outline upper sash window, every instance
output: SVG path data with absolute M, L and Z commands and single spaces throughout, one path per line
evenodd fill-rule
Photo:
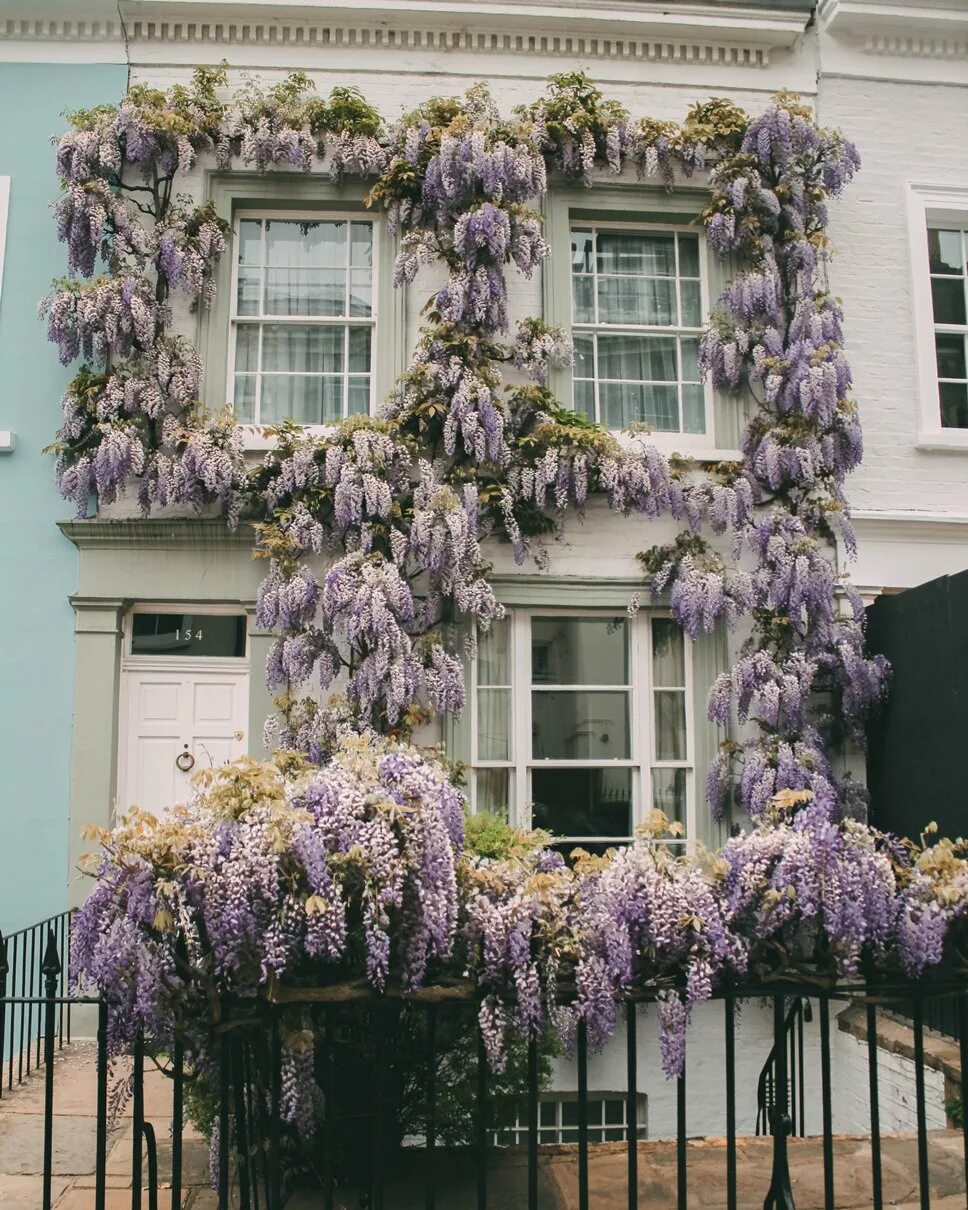
M 330 424 L 354 414 L 370 412 L 374 389 L 373 361 L 376 314 L 374 291 L 374 224 L 358 217 L 306 215 L 269 216 L 243 212 L 237 217 L 230 350 L 231 399 L 240 424 L 271 425 L 290 419 L 307 426 Z

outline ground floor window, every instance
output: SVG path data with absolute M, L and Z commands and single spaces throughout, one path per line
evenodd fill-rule
M 579 1139 L 578 1102 L 575 1094 L 554 1092 L 542 1095 L 539 1105 L 538 1144 L 560 1144 L 577 1143 Z M 591 1143 L 628 1141 L 628 1108 L 626 1094 L 622 1092 L 589 1093 L 587 1105 L 588 1139 Z M 524 1103 L 517 1108 L 514 1124 L 507 1129 L 494 1133 L 493 1140 L 496 1145 L 503 1146 L 528 1143 L 528 1106 Z M 637 1098 L 636 1137 L 641 1140 L 648 1137 L 647 1120 L 647 1097 L 641 1094 Z
M 653 613 L 550 610 L 515 610 L 480 637 L 472 674 L 472 793 L 474 809 L 501 814 L 521 826 L 545 827 L 564 840 L 595 846 L 627 839 L 652 808 L 659 808 L 691 834 L 692 770 L 690 655 L 681 629 L 671 618 Z

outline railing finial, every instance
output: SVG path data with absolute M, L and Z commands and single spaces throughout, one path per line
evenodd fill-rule
M 53 927 L 49 927 L 41 969 L 45 977 L 49 980 L 55 979 L 61 974 L 62 966 Z

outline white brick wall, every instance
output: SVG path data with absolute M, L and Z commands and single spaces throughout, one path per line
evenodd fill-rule
M 944 517 L 968 519 L 968 453 L 918 450 L 919 404 L 905 190 L 909 179 L 939 184 L 968 183 L 968 146 L 962 137 L 968 115 L 968 89 L 821 75 L 817 100 L 819 117 L 825 124 L 841 127 L 860 146 L 864 168 L 842 199 L 832 204 L 831 236 L 836 253 L 831 285 L 845 303 L 848 346 L 866 435 L 866 461 L 847 486 L 851 502 L 860 516 L 861 557 L 853 570 L 855 581 L 876 592 L 883 586 L 906 586 L 968 566 L 968 528 L 947 531 L 939 542 L 934 535 L 904 529 L 903 515 L 916 515 L 934 524 Z M 321 93 L 351 78 L 389 118 L 432 96 L 460 92 L 477 76 L 487 77 L 504 112 L 540 93 L 545 70 L 573 68 L 579 64 L 565 59 L 548 64 L 520 55 L 495 54 L 482 56 L 414 49 L 391 57 L 344 46 L 337 66 L 328 65 L 333 53 L 319 55 L 320 67 L 310 71 Z M 714 91 L 725 92 L 754 112 L 763 107 L 771 89 L 792 82 L 810 88 L 804 65 L 816 51 L 808 39 L 786 62 L 786 78 L 773 68 L 763 75 L 763 89 L 750 90 L 748 71 L 736 78 L 745 86 L 724 90 L 720 68 L 709 68 L 707 85 L 696 65 L 679 74 L 689 83 L 655 80 L 645 66 L 623 68 L 624 77 L 604 86 L 635 114 L 682 119 L 690 102 Z M 630 574 L 634 552 L 666 537 L 669 525 L 593 518 L 554 550 L 553 568 L 561 574 Z M 438 275 L 428 269 L 408 291 L 406 339 L 411 348 L 421 322 L 419 312 Z M 540 312 L 540 279 L 511 281 L 511 317 Z M 187 75 L 186 67 L 134 63 L 132 77 L 162 86 Z M 865 546 L 864 514 L 892 514 L 878 521 L 877 545 Z M 202 178 L 198 173 L 190 191 L 202 196 Z M 264 67 L 260 73 L 270 79 L 284 69 Z M 241 83 L 242 69 L 232 68 L 233 83 Z M 195 322 L 187 313 L 181 317 L 189 331 Z M 891 552 L 886 564 L 883 556 L 885 537 Z M 583 64 L 594 74 L 604 64 Z M 508 558 L 497 555 L 502 571 Z
M 823 124 L 842 128 L 857 145 L 862 157 L 862 170 L 841 199 L 832 203 L 830 234 L 836 253 L 831 287 L 844 300 L 848 348 L 865 432 L 866 460 L 849 482 L 849 496 L 856 510 L 900 510 L 968 516 L 968 451 L 948 453 L 915 449 L 920 419 L 908 229 L 905 194 L 907 181 L 948 185 L 968 183 L 968 144 L 964 137 L 968 116 L 968 88 L 891 83 L 873 80 L 826 78 L 821 83 L 818 107 Z
M 724 1009 L 721 1002 L 697 1007 L 688 1036 L 686 1081 L 687 1091 L 687 1129 L 690 1137 L 718 1137 L 725 1134 L 725 1090 Z M 840 1134 L 866 1134 L 870 1129 L 867 1044 L 838 1028 L 837 1013 L 843 1006 L 831 1005 L 831 1080 L 833 1132 Z M 755 1133 L 757 1080 L 773 1045 L 772 1005 L 761 999 L 739 1005 L 736 1024 L 736 1123 L 739 1136 Z M 637 1026 L 639 1093 L 648 1096 L 649 1137 L 673 1137 L 676 1132 L 676 1082 L 665 1077 L 661 1068 L 657 1011 L 640 1009 Z M 881 1048 L 878 1052 L 879 1113 L 881 1133 L 912 1133 L 917 1129 L 913 1062 Z M 820 1028 L 816 1000 L 812 1002 L 815 1018 L 804 1028 L 804 1094 L 806 1135 L 822 1133 Z M 626 1037 L 623 1023 L 602 1053 L 589 1057 L 588 1087 L 591 1092 L 624 1091 L 626 1084 Z M 929 1130 L 945 1128 L 944 1077 L 940 1072 L 925 1068 L 926 1119 Z M 551 1087 L 572 1092 L 577 1086 L 574 1064 L 564 1059 L 556 1065 Z

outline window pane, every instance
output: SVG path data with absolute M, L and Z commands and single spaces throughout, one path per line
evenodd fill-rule
M 236 374 L 234 381 L 234 412 L 239 423 L 253 423 L 255 419 L 256 389 L 257 380 L 255 375 L 245 374 Z
M 644 423 L 659 431 L 679 431 L 679 410 L 678 391 L 675 386 L 643 385 L 632 383 L 601 383 L 599 390 L 602 423 L 608 428 L 617 429 L 626 428 L 633 423 Z
M 652 337 L 629 335 L 611 335 L 601 334 L 598 339 L 598 373 L 600 379 L 618 379 L 638 381 L 676 381 L 678 372 L 676 340 L 672 337 Z
M 594 279 L 590 277 L 573 277 L 574 318 L 576 322 L 585 322 L 590 323 L 595 321 L 594 308 Z
M 648 234 L 631 232 L 599 232 L 597 240 L 597 266 L 599 274 L 625 274 L 674 276 L 675 272 L 675 238 L 671 235 Z
M 933 278 L 931 282 L 935 323 L 943 324 L 966 324 L 965 294 L 965 283 L 963 279 Z
M 369 414 L 370 408 L 371 382 L 369 376 L 350 376 L 348 381 L 347 415 Z
M 612 277 L 598 279 L 599 322 L 660 326 L 673 326 L 676 322 L 676 287 L 674 278 L 664 279 L 658 278 Z
M 573 230 L 571 244 L 572 273 L 591 273 L 593 269 L 593 237 L 591 231 Z
M 511 797 L 510 769 L 480 769 L 475 772 L 476 811 L 492 814 L 507 821 L 510 817 Z
M 541 1126 L 553 1127 L 557 1125 L 557 1105 L 555 1101 L 548 1101 L 546 1100 L 539 1103 L 539 1121 Z
M 676 622 L 668 618 L 652 618 L 653 684 L 658 687 L 685 686 L 685 664 L 684 641 L 682 629 Z
M 532 691 L 532 751 L 534 759 L 589 760 L 628 759 L 630 755 L 629 696 L 627 691 L 556 691 Z
M 238 250 L 238 264 L 259 266 L 261 262 L 261 220 L 246 219 L 239 222 Z
M 342 417 L 342 395 L 343 381 L 341 377 L 263 374 L 261 394 L 261 421 L 266 424 L 277 423 L 288 418 L 302 424 L 317 424 L 334 422 Z
M 966 379 L 965 337 L 959 334 L 946 334 L 938 333 L 935 338 L 938 373 L 939 378 L 949 378 Z
M 682 381 L 699 383 L 700 379 L 699 364 L 699 339 L 684 337 L 679 340 L 680 360 L 680 377 Z
M 684 433 L 702 434 L 706 432 L 705 417 L 705 397 L 703 387 L 697 384 L 686 384 L 683 388 L 683 405 L 682 428 Z
M 307 373 L 340 373 L 343 368 L 343 353 L 344 329 L 340 327 L 319 327 L 315 326 L 266 324 L 263 328 L 263 357 L 262 368 L 264 372 L 281 371 Z
M 509 653 L 510 633 L 510 625 L 507 616 L 494 621 L 487 632 L 481 631 L 478 636 L 477 677 L 478 685 L 492 685 L 505 686 L 510 685 L 510 657 Z
M 137 613 L 132 616 L 131 654 L 154 656 L 179 656 L 240 658 L 246 655 L 246 617 L 230 615 L 198 615 L 174 613 Z
M 589 334 L 575 333 L 574 338 L 574 361 L 573 376 L 577 378 L 584 378 L 591 379 L 595 377 L 594 337 Z
M 698 281 L 680 281 L 681 314 L 681 326 L 686 327 L 700 327 L 702 323 L 700 285 Z
M 624 617 L 537 617 L 532 619 L 531 632 L 532 681 L 537 684 L 578 685 L 590 684 L 609 685 L 625 685 L 629 683 L 628 622 Z
M 477 699 L 477 721 L 478 759 L 483 760 L 508 760 L 511 756 L 509 737 L 510 711 L 510 689 L 479 688 Z
M 259 299 L 260 293 L 261 271 L 257 269 L 240 269 L 238 275 L 236 309 L 238 315 L 257 315 L 259 311 Z
M 609 1099 L 604 1102 L 604 1120 L 607 1125 L 620 1125 L 624 1123 L 625 1117 L 625 1105 L 624 1101 L 615 1099 L 616 1100 Z
M 670 821 L 686 824 L 686 769 L 656 769 L 652 770 L 653 794 L 653 808 L 663 812 Z
M 681 277 L 693 277 L 698 278 L 700 275 L 699 244 L 698 236 L 690 235 L 679 235 L 679 272 Z
M 348 368 L 350 372 L 360 372 L 369 373 L 371 366 L 371 348 L 372 328 L 368 327 L 349 327 L 349 363 Z
M 238 324 L 236 328 L 235 369 L 240 372 L 257 372 L 258 366 L 259 326 L 251 324 Z
M 573 383 L 574 411 L 585 413 L 590 419 L 595 419 L 595 405 L 594 384 L 590 381 L 578 380 Z
M 349 315 L 356 317 L 369 317 L 372 313 L 372 273 L 368 270 L 355 270 L 351 273 L 350 290 Z
M 964 273 L 964 267 L 962 259 L 962 236 L 960 231 L 929 229 L 928 236 L 930 272 L 935 273 L 960 275 Z
M 373 231 L 372 224 L 368 223 L 354 222 L 351 228 L 351 266 L 371 267 L 373 259 Z
M 535 769 L 531 771 L 532 826 L 548 829 L 561 837 L 599 836 L 625 838 L 631 834 L 632 772 L 627 768 L 589 769 Z
M 346 265 L 346 222 L 341 220 L 316 221 L 312 220 L 266 220 L 266 265 L 306 268 L 339 267 Z
M 942 422 L 943 427 L 962 428 L 968 428 L 968 387 L 962 384 L 940 383 L 939 387 Z
M 339 316 L 345 314 L 345 271 L 333 269 L 304 269 L 287 268 L 266 270 L 265 301 L 265 313 L 275 315 L 326 316 Z
M 686 755 L 686 728 L 685 695 L 684 691 L 659 691 L 654 694 L 655 710 L 654 720 L 656 760 L 684 760 Z

